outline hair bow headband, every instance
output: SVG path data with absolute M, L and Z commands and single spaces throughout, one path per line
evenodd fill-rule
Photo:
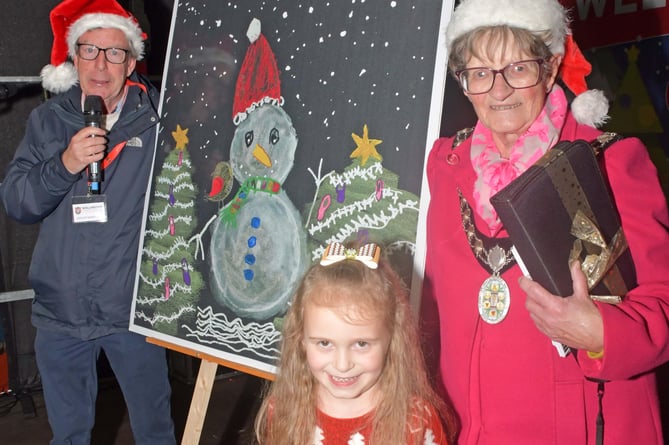
M 376 269 L 380 258 L 381 250 L 377 244 L 373 243 L 366 244 L 356 249 L 354 248 L 346 248 L 342 243 L 334 242 L 329 244 L 326 248 L 320 263 L 322 266 L 326 266 L 348 259 L 353 259 L 361 262 L 371 269 Z

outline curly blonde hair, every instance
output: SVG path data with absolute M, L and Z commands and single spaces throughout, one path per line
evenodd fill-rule
M 391 339 L 383 371 L 378 382 L 381 397 L 372 417 L 372 435 L 369 443 L 383 445 L 412 443 L 421 444 L 425 431 L 420 428 L 409 433 L 407 426 L 412 401 L 422 400 L 433 405 L 441 415 L 447 433 L 452 440 L 454 429 L 454 417 L 434 391 L 429 382 L 419 341 L 417 323 L 409 305 L 407 289 L 391 267 L 382 259 L 377 269 L 371 269 L 355 259 L 347 259 L 328 266 L 314 265 L 305 274 L 297 291 L 284 323 L 281 352 L 276 380 L 270 384 L 256 419 L 255 430 L 258 443 L 262 445 L 312 444 L 317 418 L 316 382 L 308 365 L 304 344 L 304 309 L 306 304 L 337 309 L 352 319 L 380 319 L 390 334 Z

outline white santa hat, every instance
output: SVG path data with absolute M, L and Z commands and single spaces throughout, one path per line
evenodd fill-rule
M 144 41 L 147 36 L 141 29 L 136 19 L 119 5 L 116 0 L 64 0 L 53 9 L 50 14 L 50 20 L 54 39 L 51 54 L 51 62 L 41 70 L 42 85 L 46 90 L 56 93 L 65 92 L 78 83 L 78 77 L 75 67 L 67 58 L 75 56 L 77 39 L 87 31 L 99 28 L 114 28 L 123 31 L 129 41 L 131 54 L 138 60 L 142 60 L 144 53 Z
M 560 69 L 560 76 L 563 82 L 576 96 L 571 105 L 572 113 L 578 122 L 595 127 L 602 126 L 608 119 L 608 101 L 601 90 L 588 90 L 585 78 L 591 71 L 591 67 L 573 40 L 569 24 L 570 20 L 567 10 L 556 0 L 462 0 L 452 15 L 446 31 L 446 45 L 450 54 L 453 41 L 459 37 L 478 28 L 503 25 L 529 30 L 544 37 L 543 33 L 550 33 L 546 44 L 553 54 L 563 54 L 563 59 Z

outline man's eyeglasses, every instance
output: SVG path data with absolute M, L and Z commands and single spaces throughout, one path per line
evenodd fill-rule
M 120 64 L 126 61 L 129 50 L 121 48 L 101 48 L 92 44 L 80 43 L 76 43 L 77 55 L 84 60 L 95 60 L 98 56 L 100 51 L 103 51 L 107 61 L 113 64 Z
M 496 70 L 485 67 L 474 67 L 456 71 L 455 75 L 464 91 L 469 94 L 483 94 L 489 92 L 493 87 L 497 74 L 501 74 L 506 83 L 511 87 L 515 89 L 521 89 L 533 87 L 539 83 L 541 78 L 543 64 L 547 61 L 543 59 L 533 59 L 531 60 L 524 60 L 508 64 L 500 70 Z

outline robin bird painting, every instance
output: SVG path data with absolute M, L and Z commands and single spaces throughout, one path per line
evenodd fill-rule
M 231 164 L 225 161 L 223 161 L 216 164 L 214 171 L 211 175 L 212 179 L 210 192 L 206 198 L 211 201 L 218 202 L 222 202 L 229 194 L 232 188 L 233 182 L 233 176 Z

